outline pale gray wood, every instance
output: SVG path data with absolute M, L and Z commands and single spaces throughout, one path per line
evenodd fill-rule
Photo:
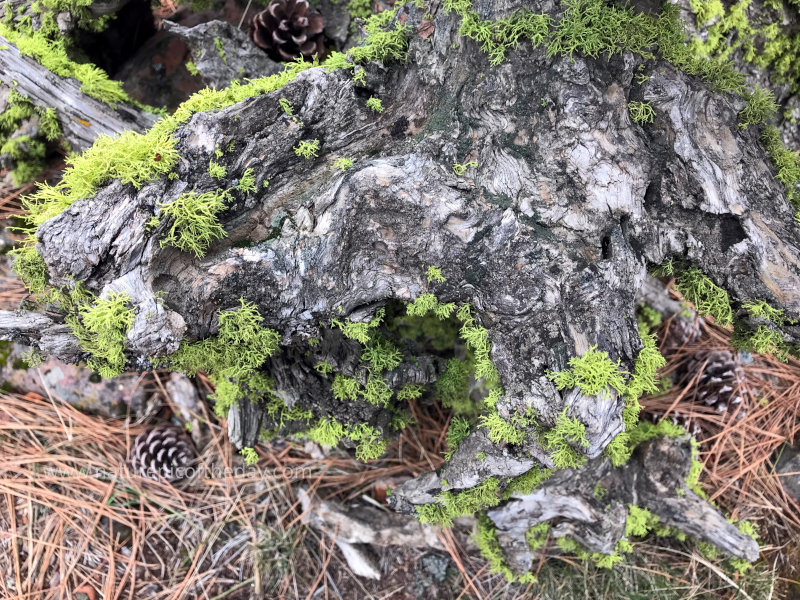
M 113 108 L 81 92 L 81 84 L 77 80 L 58 76 L 49 71 L 29 56 L 22 56 L 14 44 L 0 36 L 0 46 L 9 46 L 0 52 L 0 82 L 15 89 L 21 94 L 28 97 L 35 105 L 56 110 L 65 141 L 75 150 L 83 150 L 89 147 L 100 133 L 110 135 L 128 130 L 142 131 L 156 122 L 158 116 L 128 105 L 120 104 Z

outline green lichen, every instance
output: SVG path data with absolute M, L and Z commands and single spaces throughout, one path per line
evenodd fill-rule
M 446 281 L 446 278 L 444 277 L 440 268 L 431 265 L 427 268 L 426 272 L 427 282 L 430 283 L 434 282 L 438 283 L 442 283 Z
M 490 64 L 498 65 L 506 59 L 508 51 L 517 48 L 522 41 L 528 41 L 534 49 L 543 44 L 548 36 L 551 19 L 548 14 L 535 14 L 526 9 L 519 9 L 507 17 L 496 21 L 483 20 L 477 12 L 473 10 L 471 0 L 446 0 L 443 5 L 446 11 L 455 11 L 462 19 L 458 33 L 481 44 L 481 48 L 489 57 Z
M 638 101 L 631 101 L 628 105 L 629 111 L 634 122 L 640 125 L 643 125 L 648 123 L 652 123 L 655 117 L 655 111 L 649 103 Z
M 293 80 L 303 71 L 319 66 L 329 71 L 340 69 L 355 70 L 356 66 L 372 60 L 386 61 L 403 59 L 406 51 L 406 26 L 397 22 L 392 30 L 385 30 L 396 11 L 386 11 L 370 18 L 366 26 L 367 34 L 363 44 L 344 53 L 332 52 L 324 63 L 304 62 L 289 63 L 282 73 L 249 81 L 245 84 L 234 82 L 226 88 L 201 90 L 182 103 L 173 114 L 162 118 L 145 135 L 128 131 L 115 136 L 99 136 L 91 148 L 81 154 L 70 157 L 61 181 L 54 186 L 45 185 L 25 199 L 26 219 L 32 229 L 66 209 L 78 199 L 93 197 L 100 186 L 117 177 L 124 184 L 131 184 L 138 188 L 146 182 L 167 175 L 178 161 L 173 133 L 195 113 L 223 108 L 250 97 L 274 92 Z M 45 66 L 55 73 L 78 78 L 96 68 L 89 65 L 69 65 L 64 52 L 54 54 L 53 44 L 45 39 L 23 47 L 32 54 L 53 56 Z M 90 95 L 105 91 L 99 99 L 110 102 L 126 100 L 118 83 L 84 77 L 84 90 Z M 8 27 L 0 24 L 0 35 L 8 37 Z
M 114 377 L 122 373 L 126 363 L 124 352 L 127 333 L 134 321 L 134 311 L 128 306 L 131 299 L 127 295 L 111 291 L 105 298 L 98 298 L 92 304 L 87 303 L 80 306 L 78 315 L 68 315 L 65 320 L 78 340 L 82 350 L 92 355 L 86 364 L 105 378 Z
M 183 342 L 176 353 L 155 360 L 156 364 L 192 376 L 199 371 L 204 371 L 219 388 L 220 382 L 227 380 L 244 382 L 253 377 L 257 369 L 278 350 L 280 335 L 275 331 L 262 326 L 263 319 L 256 306 L 242 298 L 239 308 L 218 312 L 218 331 L 217 335 L 195 342 Z
M 354 161 L 352 159 L 341 157 L 337 157 L 333 163 L 334 167 L 340 169 L 341 171 L 345 171 L 350 168 L 354 165 Z
M 91 64 L 74 62 L 68 57 L 66 40 L 57 33 L 52 39 L 44 31 L 24 31 L 14 29 L 0 21 L 0 35 L 18 48 L 20 54 L 31 57 L 54 74 L 67 78 L 73 78 L 81 82 L 81 91 L 90 96 L 113 107 L 120 102 L 130 102 L 128 95 L 123 91 L 121 82 L 111 80 L 104 71 Z
M 467 515 L 473 515 L 479 511 L 499 504 L 498 490 L 499 482 L 496 478 L 490 478 L 473 488 L 459 492 L 443 491 L 437 498 L 437 502 L 416 507 L 418 519 L 423 523 L 434 523 L 446 526 L 451 526 L 455 518 Z
M 775 97 L 772 91 L 762 89 L 757 86 L 752 92 L 745 92 L 744 96 L 747 101 L 746 105 L 739 114 L 740 127 L 743 128 L 764 124 L 766 121 L 777 113 L 778 107 L 775 101 Z
M 254 448 L 250 447 L 245 447 L 240 450 L 240 456 L 241 454 L 246 465 L 252 466 L 258 463 L 259 459 L 258 454 Z
M 215 37 L 213 41 L 216 49 L 219 56 L 223 61 L 223 62 L 227 63 L 227 57 L 223 41 L 219 37 Z
M 201 194 L 191 191 L 168 203 L 158 203 L 160 214 L 148 221 L 148 227 L 158 227 L 163 220 L 169 220 L 170 226 L 166 234 L 160 241 L 161 246 L 172 246 L 184 252 L 190 252 L 199 258 L 204 256 L 213 242 L 223 238 L 227 235 L 219 220 L 219 216 L 227 207 L 232 198 L 230 190 L 218 190 Z
M 478 516 L 476 523 L 476 528 L 474 540 L 480 551 L 482 556 L 488 561 L 491 572 L 501 574 L 509 581 L 515 581 L 517 578 L 506 562 L 499 542 L 494 524 L 488 516 L 482 514 Z
M 331 390 L 335 398 L 340 401 L 352 401 L 357 400 L 361 392 L 361 387 L 357 380 L 351 377 L 337 373 L 331 386 Z
M 384 318 L 386 309 L 380 308 L 369 322 L 353 322 L 348 319 L 343 321 L 335 318 L 330 321 L 332 325 L 338 327 L 347 338 L 353 339 L 359 342 L 363 345 L 367 345 L 371 339 L 372 331 L 380 325 Z
M 193 61 L 188 61 L 185 65 L 186 68 L 192 76 L 199 76 L 200 72 L 196 65 Z
M 585 462 L 586 458 L 578 453 L 574 446 L 576 444 L 584 447 L 588 446 L 585 429 L 585 425 L 576 418 L 567 417 L 567 407 L 557 417 L 555 426 L 541 435 L 539 439 L 544 449 L 548 451 L 555 467 L 559 469 L 579 467 Z
M 288 99 L 281 97 L 279 100 L 279 104 L 282 111 L 288 116 L 292 116 L 294 113 L 294 107 Z
M 800 181 L 800 155 L 796 152 L 789 150 L 784 144 L 778 130 L 768 125 L 762 132 L 762 142 L 777 171 L 776 178 L 781 181 L 786 191 L 787 198 L 796 210 L 795 220 L 800 224 L 800 201 L 796 197 L 797 186 Z
M 436 397 L 443 408 L 451 408 L 456 415 L 474 415 L 475 407 L 469 396 L 472 367 L 470 362 L 454 358 L 447 361 L 444 371 L 438 377 L 435 385 Z
M 454 174 L 458 176 L 463 176 L 466 172 L 468 168 L 474 168 L 478 166 L 478 162 L 473 160 L 467 162 L 463 164 L 458 163 L 454 163 L 452 167 Z
M 297 146 L 293 148 L 297 156 L 307 159 L 316 158 L 320 149 L 320 140 L 315 139 L 311 141 L 302 140 Z
M 525 534 L 526 540 L 531 551 L 536 551 L 543 547 L 547 541 L 549 536 L 550 525 L 546 521 L 538 524 L 531 526 Z
M 313 366 L 316 371 L 325 376 L 330 375 L 333 371 L 333 366 L 327 361 L 322 361 Z
M 621 370 L 619 358 L 616 362 L 611 361 L 606 352 L 597 350 L 597 346 L 591 346 L 588 351 L 581 356 L 571 358 L 568 363 L 569 368 L 556 372 L 548 371 L 547 376 L 555 385 L 558 390 L 562 390 L 566 388 L 578 387 L 583 394 L 591 396 L 606 395 L 613 389 L 620 393 L 624 392 L 626 388 L 624 378 L 625 372 Z
M 723 327 L 730 326 L 733 322 L 733 311 L 728 293 L 714 283 L 709 278 L 696 268 L 688 268 L 677 274 L 675 287 L 684 297 L 688 301 L 694 304 L 699 314 L 713 317 L 717 324 Z
M 462 442 L 470 434 L 470 424 L 465 418 L 455 415 L 452 419 L 448 428 L 446 437 L 448 449 L 444 454 L 445 460 L 449 461 Z
M 220 164 L 213 160 L 210 160 L 209 163 L 208 172 L 211 177 L 217 179 L 222 179 L 226 176 L 227 172 L 226 167 Z
M 375 112 L 380 113 L 385 110 L 380 99 L 375 97 L 370 97 L 366 102 L 366 106 Z
M 249 168 L 244 171 L 236 186 L 236 189 L 241 192 L 247 194 L 256 191 L 257 187 L 255 181 L 256 181 L 253 168 Z
M 509 482 L 502 494 L 504 500 L 508 499 L 514 494 L 524 495 L 529 494 L 536 489 L 554 473 L 555 469 L 544 468 L 537 465 L 525 473 L 514 478 Z

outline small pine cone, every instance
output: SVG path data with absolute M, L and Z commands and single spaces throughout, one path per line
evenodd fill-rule
M 738 405 L 742 403 L 743 397 L 740 392 L 745 380 L 743 369 L 737 352 L 726 350 L 703 350 L 696 353 L 687 363 L 685 381 L 690 381 L 697 376 L 698 371 L 702 369 L 701 373 L 697 378 L 694 390 L 695 394 L 695 400 L 714 407 L 720 413 L 727 411 L 732 412 L 736 411 Z M 744 416 L 744 412 L 740 409 L 739 416 Z
M 196 457 L 195 449 L 190 439 L 183 430 L 171 424 L 163 424 L 145 431 L 139 435 L 134 442 L 131 452 L 130 462 L 135 471 L 142 476 L 154 479 L 162 478 L 168 481 L 176 481 L 186 476 L 186 468 L 190 466 Z
M 309 58 L 316 54 L 320 60 L 324 57 L 325 51 L 323 31 L 324 23 L 322 15 L 310 9 L 307 0 L 272 0 L 268 6 L 253 17 L 250 34 L 253 42 L 268 53 L 271 58 L 277 61 L 295 61 L 298 57 Z
M 698 339 L 702 333 L 701 324 L 703 320 L 698 317 L 684 317 L 679 314 L 677 314 L 670 319 L 667 326 L 663 328 L 662 333 L 661 346 L 664 353 L 684 346 L 692 343 Z

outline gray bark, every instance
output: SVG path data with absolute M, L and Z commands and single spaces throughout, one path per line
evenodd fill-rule
M 75 150 L 86 150 L 100 134 L 110 135 L 132 129 L 142 131 L 152 125 L 158 116 L 130 106 L 119 103 L 115 109 L 84 94 L 78 81 L 57 76 L 30 57 L 22 56 L 15 46 L 0 35 L 0 46 L 7 45 L 8 49 L 0 51 L 0 84 L 16 89 L 19 93 L 29 98 L 36 106 L 56 109 L 64 140 Z
M 613 468 L 607 458 L 591 460 L 583 469 L 560 471 L 530 494 L 522 495 L 516 494 L 502 507 L 487 513 L 497 528 L 498 538 L 508 560 L 516 571 L 523 572 L 530 570 L 533 555 L 524 536 L 529 528 L 543 522 L 555 522 L 550 531 L 550 539 L 568 536 L 575 539 L 588 551 L 613 554 L 617 542 L 624 537 L 628 504 L 638 505 L 659 517 L 660 524 L 675 528 L 713 545 L 728 554 L 751 561 L 757 560 L 760 551 L 757 542 L 733 526 L 711 505 L 688 489 L 685 479 L 688 475 L 691 453 L 688 440 L 679 441 L 664 437 L 658 437 L 639 446 L 630 462 L 623 467 Z M 594 493 L 596 483 L 603 487 L 604 495 L 599 499 Z
M 435 32 L 412 36 L 408 64 L 368 67 L 365 86 L 356 85 L 347 73 L 311 69 L 281 90 L 216 111 L 198 114 L 178 130 L 178 179 L 150 182 L 138 190 L 115 181 L 38 228 L 38 246 L 54 286 L 80 280 L 94 293 L 126 292 L 137 312 L 128 338 L 129 365 L 144 367 L 148 357 L 173 353 L 181 340 L 203 339 L 216 331 L 216 312 L 237 307 L 241 296 L 255 302 L 268 325 L 282 334 L 282 352 L 265 366 L 288 405 L 299 403 L 321 416 L 385 427 L 391 412 L 362 402 L 340 403 L 329 394 L 329 381 L 312 368 L 322 359 L 358 376 L 360 350 L 320 323 L 333 317 L 364 321 L 390 301 L 408 301 L 429 290 L 445 302 L 469 302 L 488 334 L 505 393 L 497 408 L 503 418 L 532 406 L 546 427 L 566 408 L 586 424 L 590 444 L 578 450 L 593 459 L 622 427 L 623 399 L 612 397 L 604 402 L 575 393 L 559 393 L 545 375 L 596 344 L 630 370 L 641 346 L 636 323 L 637 292 L 646 280 L 647 266 L 677 256 L 690 262 L 728 290 L 736 303 L 761 298 L 795 318 L 800 315 L 800 230 L 755 129 L 738 128 L 742 99 L 713 92 L 707 85 L 661 61 L 643 61 L 630 54 L 595 59 L 552 57 L 523 43 L 501 66 L 491 67 L 476 43 L 457 36 L 458 19 L 433 6 Z M 221 186 L 206 171 L 212 157 L 227 168 L 229 186 L 249 168 L 255 169 L 257 192 L 239 193 L 222 219 L 228 235 L 200 259 L 158 244 L 162 231 L 144 232 L 158 202 L 167 202 L 190 190 L 207 192 Z M 494 445 L 478 429 L 447 467 L 450 490 L 466 489 L 490 476 L 511 477 L 550 459 L 534 441 L 522 446 Z M 245 399 L 234 412 L 234 443 L 249 446 L 268 415 Z M 393 496 L 404 507 L 431 501 L 441 488 L 438 474 L 430 472 Z M 629 100 L 649 100 L 656 112 L 655 122 L 641 127 L 630 120 Z M 730 553 L 752 559 L 752 550 L 716 519 L 722 530 L 717 541 Z M 433 360 L 429 369 L 402 367 L 396 383 L 434 380 L 437 368 Z M 302 139 L 321 141 L 320 158 L 303 161 L 292 150 Z M 698 511 L 683 523 L 701 524 L 708 514 L 688 495 L 673 510 Z M 584 541 L 599 547 L 618 535 L 618 514 L 593 538 Z M 484 19 L 508 15 L 519 3 L 481 4 Z M 54 333 L 44 329 L 25 332 L 27 341 L 52 348 Z M 429 285 L 425 274 L 429 264 L 440 267 L 448 281 Z M 423 12 L 406 5 L 400 12 L 413 27 L 421 23 Z M 279 109 L 281 96 L 292 102 L 302 126 Z M 380 97 L 386 110 L 379 115 L 364 106 L 367 96 Z M 353 158 L 355 166 L 343 173 L 330 164 L 337 157 Z M 459 177 L 451 165 L 474 160 L 479 164 Z M 481 448 L 487 453 L 486 467 L 466 451 Z M 235 149 L 217 160 L 213 152 L 232 143 Z M 791 342 L 800 340 L 800 327 L 786 328 Z M 74 346 L 63 346 L 61 357 L 75 359 Z M 324 340 L 318 349 L 305 344 L 312 336 Z M 633 77 L 640 72 L 650 78 L 639 86 Z M 163 307 L 155 300 L 157 291 L 166 293 Z M 650 494 L 637 486 L 623 493 Z

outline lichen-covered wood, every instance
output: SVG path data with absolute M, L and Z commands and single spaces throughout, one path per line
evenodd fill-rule
M 741 128 L 738 116 L 746 101 L 660 59 L 633 52 L 598 52 L 595 58 L 508 43 L 505 60 L 459 34 L 460 17 L 437 6 L 422 10 L 407 4 L 385 25 L 405 27 L 410 37 L 407 62 L 370 63 L 357 69 L 311 68 L 276 91 L 194 115 L 174 132 L 179 159 L 170 175 L 135 187 L 115 180 L 37 227 L 36 241 L 51 286 L 70 288 L 78 281 L 95 295 L 124 294 L 136 316 L 124 346 L 129 367 L 143 369 L 160 362 L 171 366 L 182 342 L 209 339 L 220 329 L 221 318 L 252 302 L 264 326 L 279 333 L 279 350 L 255 366 L 262 378 L 245 381 L 228 417 L 235 445 L 252 446 L 262 429 L 298 434 L 314 424 L 318 438 L 362 440 L 390 433 L 403 406 L 403 386 L 428 384 L 441 376 L 445 358 L 393 336 L 389 324 L 405 302 L 421 301 L 451 319 L 475 354 L 486 348 L 498 375 L 485 416 L 511 429 L 494 431 L 478 420 L 442 472 L 425 474 L 395 492 L 392 501 L 405 510 L 436 502 L 443 490 L 454 493 L 518 476 L 536 466 L 559 467 L 546 433 L 565 424 L 584 432 L 561 440 L 579 463 L 606 464 L 600 455 L 625 428 L 623 414 L 642 340 L 636 318 L 637 294 L 652 267 L 672 260 L 684 277 L 678 281 L 716 316 L 755 326 L 747 301 L 764 301 L 790 318 L 800 316 L 800 234 L 791 205 L 762 144 L 758 127 Z M 197 225 L 221 225 L 226 233 L 199 257 L 169 244 L 172 219 L 160 216 L 163 207 L 191 193 L 225 197 L 225 207 Z M 596 347 L 618 366 L 621 385 L 598 394 L 557 388 L 550 376 Z M 49 317 L 46 328 L 24 326 L 27 316 L 1 315 L 0 333 L 29 341 L 73 361 L 80 356 Z M 352 322 L 391 339 L 399 351 L 390 368 L 379 369 L 364 356 L 382 340 L 346 334 Z M 497 21 L 523 6 L 551 12 L 555 23 L 564 11 L 528 3 L 501 2 L 480 5 L 480 17 Z M 691 526 L 702 529 L 711 510 L 688 495 L 673 506 Z M 766 324 L 788 348 L 798 343 L 800 326 L 786 321 Z M 738 552 L 718 514 L 721 535 L 712 539 L 733 555 L 753 559 L 751 543 Z M 651 123 L 635 123 L 628 103 L 646 102 L 655 113 Z M 365 389 L 378 378 L 388 386 L 390 399 L 374 402 Z M 383 112 L 367 106 L 368 98 L 380 99 Z M 361 392 L 348 396 L 350 379 Z M 634 461 L 626 473 L 647 467 Z

